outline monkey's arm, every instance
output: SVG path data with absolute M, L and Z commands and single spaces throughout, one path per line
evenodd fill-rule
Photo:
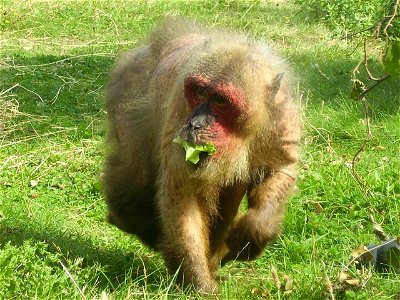
M 264 179 L 264 181 L 258 184 L 253 184 L 248 191 L 248 196 L 249 208 L 246 214 L 241 217 L 233 226 L 230 230 L 225 241 L 229 249 L 228 253 L 222 260 L 222 264 L 232 260 L 247 260 L 254 259 L 260 255 L 265 246 L 268 241 L 273 239 L 279 234 L 284 212 L 287 196 L 295 182 L 296 176 L 296 170 L 295 165 L 291 165 L 276 171 Z

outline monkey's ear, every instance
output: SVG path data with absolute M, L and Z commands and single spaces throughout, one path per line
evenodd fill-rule
M 273 100 L 277 94 L 280 88 L 281 82 L 282 78 L 283 80 L 284 73 L 278 73 L 274 79 L 272 85 L 271 89 L 271 93 L 270 100 Z

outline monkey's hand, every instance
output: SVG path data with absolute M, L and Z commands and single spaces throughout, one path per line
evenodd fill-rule
M 275 239 L 280 232 L 286 200 L 286 196 L 289 192 L 295 181 L 296 173 L 294 165 L 275 171 L 273 175 L 266 177 L 264 181 L 249 188 L 248 193 L 249 210 L 233 226 L 228 232 L 225 242 L 229 251 L 222 260 L 222 265 L 230 260 L 249 260 L 254 259 L 260 255 L 265 246 L 268 241 Z
M 237 223 L 230 229 L 226 238 L 225 242 L 229 250 L 222 260 L 222 265 L 231 260 L 252 260 L 258 257 L 262 252 L 266 244 L 269 240 L 274 239 L 279 231 L 279 228 L 269 228 L 268 223 L 264 221 L 266 217 L 261 210 L 249 209 L 247 213 L 241 217 Z

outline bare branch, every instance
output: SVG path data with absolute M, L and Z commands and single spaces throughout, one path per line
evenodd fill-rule
M 367 52 L 366 39 L 364 39 L 364 46 L 363 44 L 364 52 L 364 56 L 363 63 L 364 67 L 369 79 L 376 81 L 378 80 L 377 78 L 373 76 L 371 72 L 369 71 L 368 64 L 368 57 Z
M 383 31 L 386 37 L 387 35 L 388 37 L 387 31 L 389 27 L 390 26 L 391 26 L 394 19 L 399 16 L 398 10 L 400 5 L 400 0 L 396 0 L 396 2 L 393 8 L 393 13 L 390 17 L 390 18 Z
M 364 98 L 367 93 L 369 92 L 381 83 L 387 79 L 392 75 L 388 74 L 383 77 L 375 80 L 375 82 L 374 82 L 370 85 L 361 93 L 360 94 L 357 98 L 360 99 Z

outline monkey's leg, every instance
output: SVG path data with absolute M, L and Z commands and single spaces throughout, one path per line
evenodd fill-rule
M 176 193 L 170 197 L 161 196 L 160 201 L 161 218 L 164 231 L 163 240 L 161 244 L 161 251 L 170 272 L 174 273 L 178 270 L 178 280 L 186 284 L 192 283 L 198 291 L 208 294 L 215 294 L 218 290 L 218 286 L 211 273 L 208 259 L 209 255 L 209 240 L 208 225 L 206 220 L 196 198 L 192 197 L 181 198 L 177 196 Z
M 211 259 L 210 260 L 210 265 L 214 278 L 217 278 L 219 274 L 218 270 L 221 264 L 221 260 L 229 251 L 224 241 L 229 227 L 231 226 L 237 214 L 239 206 L 248 187 L 246 183 L 242 185 L 237 185 L 226 187 L 221 191 L 219 203 L 218 216 L 213 218 L 211 229 L 210 248 Z
M 294 184 L 296 177 L 296 171 L 294 166 L 290 166 L 283 169 L 276 171 L 259 184 L 255 184 L 249 188 L 248 193 L 249 209 L 230 230 L 226 239 L 226 242 L 230 252 L 223 258 L 223 264 L 230 260 L 249 260 L 254 259 L 260 255 L 265 246 L 268 241 L 273 239 L 279 234 L 285 208 L 286 198 L 291 189 Z
M 144 185 L 137 182 L 137 168 L 133 167 L 127 160 L 121 160 L 122 156 L 120 152 L 116 152 L 108 157 L 104 178 L 104 187 L 108 206 L 109 222 L 115 225 L 119 228 L 129 233 L 137 235 L 144 243 L 153 248 L 156 248 L 161 235 L 161 228 L 155 201 L 155 187 L 151 185 Z

